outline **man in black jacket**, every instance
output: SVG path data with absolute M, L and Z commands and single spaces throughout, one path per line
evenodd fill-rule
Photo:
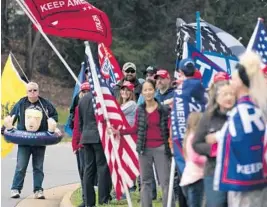
M 102 146 L 95 118 L 94 112 L 93 101 L 92 102 L 93 96 L 91 92 L 88 92 L 79 102 L 79 122 L 81 134 L 81 140 L 80 144 L 84 145 L 84 167 L 83 182 L 84 188 L 85 206 L 91 207 L 95 206 L 95 194 L 94 185 L 95 175 L 98 171 L 98 201 L 99 205 L 106 204 L 110 201 L 110 192 L 112 187 L 110 174 L 105 155 Z
M 119 82 L 113 89 L 115 97 L 118 98 L 120 93 L 121 86 L 123 85 L 124 81 L 128 81 L 134 84 L 134 92 L 136 100 L 138 100 L 139 96 L 141 93 L 142 86 L 141 84 L 136 77 L 136 67 L 134 63 L 128 62 L 123 65 L 122 71 L 124 75 L 124 78 L 120 81 Z
M 19 198 L 23 185 L 27 167 L 29 162 L 30 157 L 32 154 L 33 178 L 34 188 L 33 190 L 35 194 L 35 199 L 44 199 L 44 197 L 42 185 L 44 177 L 43 166 L 46 147 L 44 146 L 38 146 L 18 145 L 17 159 L 17 163 L 14 177 L 13 182 L 11 189 L 11 198 Z M 37 131 L 48 131 L 48 126 L 47 119 L 50 118 L 54 119 L 57 123 L 58 119 L 58 115 L 56 110 L 52 104 L 47 100 L 39 96 L 39 87 L 37 83 L 33 82 L 29 82 L 27 85 L 27 96 L 22 98 L 18 101 L 10 112 L 10 116 L 15 116 L 14 123 L 17 121 L 17 129 L 26 131 L 25 120 L 25 112 L 27 108 L 32 107 L 38 107 L 42 109 L 42 118 L 40 126 Z

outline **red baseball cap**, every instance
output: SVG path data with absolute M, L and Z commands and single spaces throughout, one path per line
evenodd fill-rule
M 194 78 L 202 80 L 200 79 L 202 79 L 202 75 L 200 71 L 199 70 L 195 70 L 193 77 Z
M 164 78 L 170 78 L 169 72 L 167 70 L 163 69 L 159 69 L 156 74 L 155 76 L 155 80 L 156 79 L 159 77 L 166 79 Z
M 123 86 L 122 84 L 121 89 L 125 87 L 127 87 L 130 91 L 134 91 L 134 84 L 132 84 L 132 83 L 128 81 L 124 81 Z
M 213 80 L 214 83 L 216 83 L 220 81 L 230 80 L 230 75 L 229 77 L 228 73 L 224 72 L 219 72 L 215 74 Z
M 84 82 L 81 86 L 80 89 L 81 91 L 88 90 L 89 91 L 90 90 L 90 86 L 88 82 Z

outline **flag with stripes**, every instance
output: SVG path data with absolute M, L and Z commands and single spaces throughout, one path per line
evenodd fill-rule
M 208 51 L 211 52 L 216 52 L 222 54 L 226 56 L 238 56 L 242 54 L 245 50 L 245 47 L 234 37 L 230 34 L 219 28 L 211 24 L 204 21 L 201 21 L 200 25 L 201 27 L 202 50 L 204 52 Z M 179 25 L 178 29 L 178 33 L 179 37 L 183 40 L 186 34 L 189 38 L 189 43 L 194 44 L 196 43 L 196 23 L 191 23 L 189 24 L 185 24 Z
M 96 69 L 98 81 L 94 80 L 92 74 L 90 67 L 86 67 L 89 69 L 89 81 L 92 92 L 94 96 L 94 100 L 93 101 L 95 109 L 95 115 L 102 144 L 110 172 L 112 181 L 116 194 L 117 199 L 120 199 L 124 191 L 122 180 L 123 178 L 128 188 L 132 187 L 135 179 L 139 176 L 139 168 L 138 155 L 136 151 L 136 143 L 137 135 L 125 135 L 115 139 L 113 144 L 110 136 L 108 132 L 107 123 L 105 119 L 103 111 L 103 107 L 105 107 L 107 111 L 109 120 L 111 125 L 115 128 L 123 127 L 122 128 L 130 127 L 114 96 L 112 94 L 109 87 L 104 79 L 101 74 L 99 69 L 97 67 Z M 122 168 L 123 169 L 119 169 L 118 162 L 115 157 L 115 151 L 119 152 L 118 153 Z M 103 95 L 104 103 L 102 106 L 99 98 Z M 100 84 L 100 89 L 102 90 L 97 90 L 96 84 Z M 86 64 L 89 65 L 89 61 L 86 55 Z
M 253 50 L 258 54 L 261 56 L 263 64 L 266 65 L 267 65 L 267 30 L 264 25 L 263 20 L 264 19 L 259 18 L 256 26 L 253 33 L 248 45 L 247 50 Z
M 100 67 L 100 71 L 103 77 L 106 81 L 108 85 L 112 88 L 122 79 L 123 79 L 123 75 L 119 65 L 115 57 L 110 48 L 106 47 L 104 43 L 100 43 L 99 45 L 98 43 L 98 54 Z

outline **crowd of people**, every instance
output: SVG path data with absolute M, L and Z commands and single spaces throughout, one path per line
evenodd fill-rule
M 157 198 L 157 181 L 162 190 L 162 206 L 167 207 L 171 160 L 174 153 L 170 130 L 171 126 L 170 114 L 173 106 L 175 91 L 180 88 L 188 88 L 187 96 L 207 106 L 205 112 L 195 111 L 191 112 L 187 119 L 187 125 L 183 143 L 183 153 L 185 161 L 185 167 L 182 172 L 177 166 L 174 182 L 174 191 L 171 201 L 171 207 L 178 201 L 180 207 L 228 207 L 262 207 L 267 206 L 267 134 L 266 130 L 267 120 L 267 67 L 262 71 L 260 57 L 253 52 L 247 52 L 242 55 L 234 73 L 231 77 L 227 73 L 219 72 L 213 78 L 207 91 L 201 84 L 202 77 L 191 59 L 180 60 L 179 71 L 181 77 L 173 82 L 168 70 L 149 66 L 144 73 L 146 77 L 144 82 L 140 83 L 136 76 L 137 69 L 134 63 L 128 62 L 123 65 L 122 70 L 124 77 L 113 89 L 114 94 L 130 126 L 124 129 L 108 128 L 109 132 L 117 135 L 136 134 L 137 138 L 136 148 L 139 158 L 140 177 L 136 181 L 130 191 L 140 191 L 140 203 L 142 207 L 152 207 L 152 201 Z M 90 89 L 88 79 L 83 83 L 70 111 L 72 119 L 71 126 L 73 133 L 72 146 L 77 158 L 78 169 L 81 180 L 83 202 L 80 206 L 92 207 L 96 205 L 96 199 L 94 186 L 98 185 L 98 204 L 108 204 L 113 198 L 111 177 L 102 146 L 95 117 L 93 103 L 93 95 Z M 30 155 L 33 157 L 34 191 L 37 199 L 44 199 L 42 184 L 44 175 L 43 166 L 45 147 L 33 147 L 20 145 L 18 149 L 17 164 L 11 192 L 11 198 L 18 198 L 23 186 L 23 182 Z M 47 100 L 40 97 L 37 83 L 30 82 L 27 87 L 27 95 L 16 104 L 10 115 L 14 115 L 18 121 L 18 128 L 25 130 L 25 110 L 32 105 L 41 106 L 43 115 L 39 131 L 48 131 L 47 119 L 52 117 L 57 122 L 57 114 L 55 109 Z M 208 92 L 208 101 L 204 94 Z

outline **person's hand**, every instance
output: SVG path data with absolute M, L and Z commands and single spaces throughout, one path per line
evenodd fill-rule
M 211 133 L 207 135 L 206 135 L 205 139 L 206 143 L 210 144 L 214 144 L 217 143 L 216 137 L 216 133 Z
M 55 132 L 58 136 L 62 136 L 62 132 L 57 128 L 56 127 Z
M 48 131 L 51 132 L 55 132 L 57 125 L 56 121 L 52 118 L 48 118 L 47 120 L 48 126 Z
M 120 135 L 120 131 L 119 131 L 121 127 L 120 127 L 117 129 L 116 129 L 112 126 L 108 128 L 108 133 L 109 135 L 113 134 L 116 135 Z
M 4 125 L 7 130 L 9 130 L 13 128 L 14 128 L 13 123 L 15 116 L 14 114 L 12 117 L 10 116 L 5 117 L 4 121 Z

